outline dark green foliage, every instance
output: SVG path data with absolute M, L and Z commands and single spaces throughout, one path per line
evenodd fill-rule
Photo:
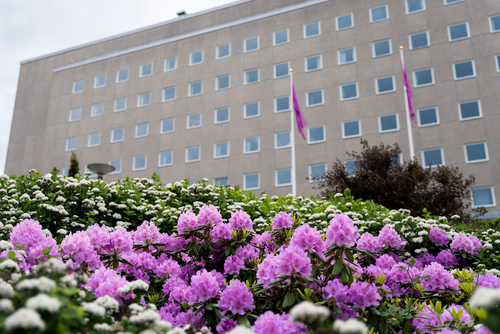
M 355 164 L 357 172 L 353 175 L 349 175 L 345 164 L 337 158 L 331 169 L 326 172 L 322 179 L 319 179 L 315 188 L 321 190 L 320 196 L 328 197 L 337 193 L 343 193 L 345 189 L 350 189 L 353 196 L 365 200 L 371 200 L 390 209 L 404 208 L 410 210 L 413 216 L 429 215 L 450 217 L 454 215 L 460 215 L 463 221 L 470 221 L 475 213 L 484 214 L 486 210 L 482 208 L 471 209 L 471 198 L 472 186 L 475 181 L 474 176 L 464 177 L 457 167 L 449 166 L 441 166 L 430 168 L 425 168 L 416 160 L 399 164 L 398 158 L 401 151 L 398 144 L 390 145 L 381 144 L 377 146 L 370 147 L 367 141 L 362 140 L 363 149 L 362 153 L 352 152 L 347 154 L 356 160 Z
M 70 165 L 68 173 L 68 177 L 75 177 L 75 175 L 80 174 L 79 169 L 79 162 L 77 157 L 73 150 L 71 153 L 70 160 Z

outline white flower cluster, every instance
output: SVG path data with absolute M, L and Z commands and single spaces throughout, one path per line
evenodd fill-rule
M 56 288 L 56 282 L 53 280 L 46 277 L 39 277 L 41 278 L 26 279 L 17 284 L 16 287 L 19 290 L 28 290 L 35 289 L 39 291 L 40 292 L 48 292 Z
M 304 321 L 312 322 L 317 320 L 321 320 L 326 318 L 331 314 L 327 307 L 314 305 L 312 302 L 305 301 L 295 306 L 290 310 L 290 314 L 293 320 L 297 321 L 306 322 Z
M 10 313 L 14 311 L 14 307 L 11 299 L 0 299 L 0 313 Z
M 101 306 L 94 302 L 90 303 L 86 302 L 83 302 L 82 305 L 83 311 L 96 316 L 104 317 L 106 313 L 106 309 L 102 306 Z
M 6 269 L 10 271 L 11 272 L 17 272 L 19 271 L 19 267 L 17 263 L 9 259 L 8 260 L 4 260 L 4 261 L 0 263 L 0 270 L 4 270 Z
M 334 331 L 335 331 L 341 334 L 364 334 L 368 332 L 367 326 L 362 322 L 353 318 L 350 319 L 346 321 L 338 320 L 334 321 L 333 327 Z
M 481 308 L 488 309 L 493 309 L 500 304 L 500 289 L 483 288 L 479 287 L 470 299 L 469 302 L 469 306 L 473 309 L 477 309 Z
M 144 291 L 148 291 L 149 289 L 149 284 L 140 279 L 129 283 L 122 287 L 118 288 L 118 291 L 122 293 L 129 293 L 137 290 Z
M 0 297 L 5 298 L 13 298 L 14 296 L 14 290 L 12 286 L 8 283 L 2 281 L 1 283 L 0 281 Z
M 28 308 L 21 308 L 7 318 L 4 323 L 4 328 L 9 331 L 20 329 L 28 331 L 33 330 L 39 330 L 41 331 L 45 329 L 45 324 L 40 315 L 40 314 L 35 311 Z
M 28 300 L 26 304 L 26 307 L 30 309 L 41 311 L 46 311 L 50 313 L 57 313 L 59 310 L 61 306 L 60 302 L 56 299 L 49 296 L 45 294 L 40 294 L 36 296 L 29 299 Z
M 155 322 L 160 320 L 160 315 L 155 311 L 151 309 L 148 309 L 143 312 L 136 315 L 132 315 L 129 319 L 130 323 L 134 324 L 138 324 L 155 323 Z
M 108 311 L 112 313 L 118 312 L 119 306 L 119 304 L 117 300 L 112 297 L 108 295 L 105 295 L 105 296 L 97 298 L 95 302 L 95 304 L 96 304 L 103 307 Z

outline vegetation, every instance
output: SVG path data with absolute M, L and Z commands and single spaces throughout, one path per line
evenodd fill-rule
M 78 174 L 80 174 L 79 167 L 79 162 L 77 157 L 74 151 L 71 152 L 70 161 L 70 165 L 68 173 L 69 178 L 70 177 L 74 177 Z

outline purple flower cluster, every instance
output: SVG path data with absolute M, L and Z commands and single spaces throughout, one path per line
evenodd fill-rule
M 248 289 L 245 283 L 241 282 L 238 280 L 233 280 L 225 290 L 221 293 L 220 298 L 218 304 L 223 313 L 230 312 L 234 315 L 239 314 L 244 316 L 247 311 L 251 311 L 255 308 L 253 295 Z
M 439 291 L 447 289 L 458 289 L 458 285 L 457 281 L 450 272 L 446 270 L 443 266 L 436 262 L 432 262 L 432 263 L 425 267 L 422 273 L 423 280 L 421 282 L 422 287 L 423 285 L 424 290 Z
M 37 262 L 36 258 L 46 258 L 42 253 L 42 250 L 52 247 L 49 255 L 58 255 L 57 244 L 53 238 L 45 235 L 39 222 L 26 219 L 15 226 L 10 235 L 11 243 L 16 247 L 20 247 L 25 246 L 24 250 L 26 253 L 26 260 L 29 266 L 35 265 Z
M 272 229 L 275 230 L 283 229 L 292 227 L 294 222 L 290 215 L 284 212 L 280 211 L 272 220 Z
M 359 236 L 358 230 L 356 226 L 354 226 L 353 222 L 347 215 L 343 214 L 337 214 L 330 222 L 326 232 L 326 240 L 325 242 L 327 246 L 335 245 L 339 247 L 342 246 L 354 246 L 355 243 Z
M 253 223 L 249 215 L 245 212 L 241 210 L 239 210 L 232 214 L 232 215 L 229 221 L 229 224 L 232 231 L 242 230 L 253 231 Z
M 283 250 L 278 256 L 276 263 L 277 264 L 276 273 L 278 275 L 285 275 L 290 276 L 297 275 L 303 277 L 310 278 L 312 271 L 312 265 L 310 260 L 307 255 L 302 249 L 297 246 L 292 245 Z
M 303 250 L 309 252 L 315 252 L 319 255 L 322 255 L 324 250 L 324 243 L 322 239 L 321 234 L 317 231 L 316 227 L 311 228 L 309 225 L 305 224 L 299 227 L 295 230 L 290 242 L 290 246 L 297 246 Z
M 446 233 L 442 229 L 438 227 L 433 227 L 429 232 L 429 239 L 437 246 L 445 246 L 449 243 L 449 239 L 447 238 Z
M 479 254 L 479 250 L 482 246 L 480 242 L 477 237 L 473 236 L 468 236 L 463 233 L 459 233 L 454 237 L 450 247 L 454 252 L 467 253 L 474 255 L 475 254 Z

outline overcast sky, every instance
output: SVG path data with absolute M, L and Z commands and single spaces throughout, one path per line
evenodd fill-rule
M 0 0 L 0 176 L 4 170 L 20 66 L 20 62 L 29 59 L 63 49 L 161 22 L 177 17 L 177 12 L 183 10 L 190 14 L 229 3 L 235 0 L 70 0 L 12 0 Z

